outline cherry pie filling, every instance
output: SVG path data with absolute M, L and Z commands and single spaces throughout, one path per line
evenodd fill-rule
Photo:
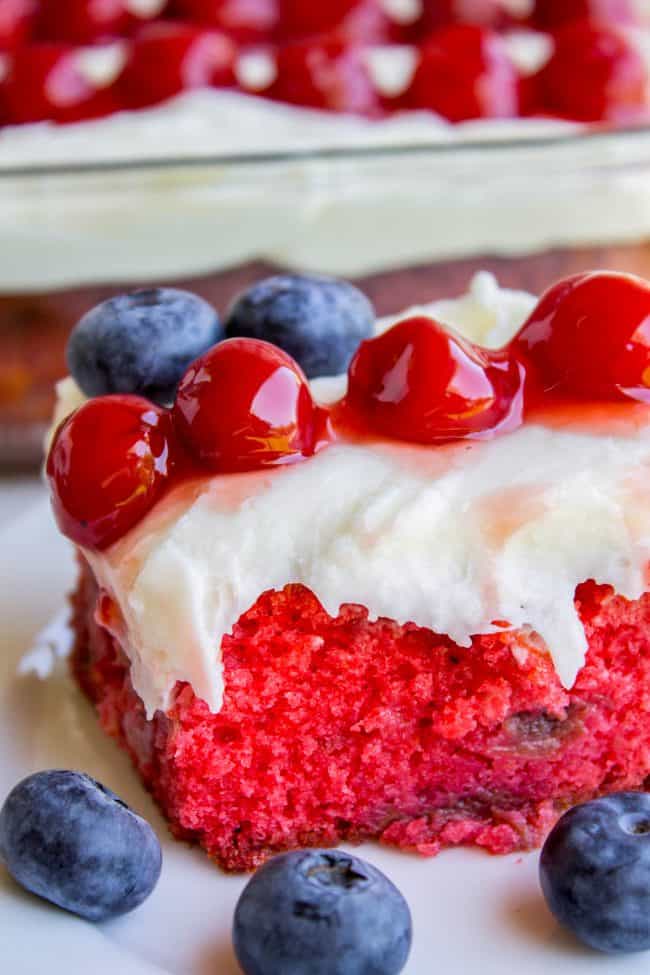
M 64 421 L 55 435 L 46 466 L 59 528 L 79 545 L 103 550 L 132 528 L 170 487 L 187 476 L 234 473 L 305 462 L 333 442 L 364 437 L 432 446 L 507 435 L 528 420 L 588 414 L 595 404 L 612 410 L 635 410 L 650 402 L 650 286 L 638 277 L 610 272 L 594 272 L 567 277 L 547 291 L 507 347 L 496 350 L 479 347 L 426 317 L 406 318 L 379 336 L 363 341 L 349 366 L 347 394 L 327 409 L 317 404 L 299 366 L 281 349 L 258 339 L 232 338 L 218 343 L 190 366 L 180 383 L 174 404 L 167 410 L 137 396 L 115 395 L 92 398 Z
M 295 105 L 374 118 L 409 109 L 428 109 L 455 123 L 468 119 L 537 115 L 567 118 L 587 123 L 637 121 L 648 117 L 648 67 L 630 29 L 643 26 L 629 0 L 586 0 L 577 4 L 537 0 L 530 15 L 516 19 L 502 0 L 425 0 L 404 18 L 379 0 L 341 0 L 306 4 L 297 0 L 162 0 L 140 15 L 124 0 L 89 3 L 84 0 L 5 0 L 0 11 L 0 54 L 3 59 L 0 86 L 0 126 L 48 120 L 66 124 L 160 103 L 185 90 L 205 87 L 251 89 L 237 69 L 240 57 L 251 51 L 271 56 L 272 68 L 267 85 L 253 93 Z M 368 65 L 375 47 L 394 44 L 411 46 L 415 68 L 405 90 L 390 97 L 379 91 Z M 551 52 L 547 62 L 532 75 L 519 69 L 505 40 L 513 31 L 523 29 L 545 37 Z M 88 46 L 120 43 L 123 61 L 105 81 L 83 69 L 83 57 Z

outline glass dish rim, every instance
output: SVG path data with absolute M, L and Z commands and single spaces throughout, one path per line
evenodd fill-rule
M 18 179 L 139 173 L 149 171 L 192 171 L 215 167 L 232 171 L 245 167 L 301 163 L 364 161 L 372 162 L 399 156 L 414 159 L 428 156 L 441 159 L 464 155 L 476 156 L 518 151 L 541 151 L 562 148 L 612 145 L 624 141 L 650 145 L 650 122 L 622 127 L 602 127 L 514 137 L 470 138 L 459 140 L 314 147 L 238 153 L 131 158 L 100 159 L 78 163 L 62 162 L 0 165 L 0 182 Z

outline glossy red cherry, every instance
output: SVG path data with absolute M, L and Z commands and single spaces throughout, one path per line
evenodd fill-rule
M 632 0 L 536 0 L 532 17 L 532 24 L 542 30 L 553 31 L 568 22 L 584 18 L 588 18 L 606 23 L 635 23 L 639 19 Z
M 624 121 L 648 110 L 648 70 L 643 56 L 631 40 L 615 27 L 582 20 L 570 23 L 555 33 L 555 50 L 550 60 L 535 77 L 537 96 L 544 111 L 578 121 L 593 122 L 604 120 Z
M 119 539 L 150 510 L 166 484 L 174 461 L 174 436 L 170 413 L 139 397 L 127 395 L 114 395 L 89 400 L 67 419 L 57 431 L 48 456 L 46 468 L 55 515 L 61 531 L 76 543 L 86 548 L 103 549 Z
M 218 344 L 198 359 L 188 369 L 179 386 L 174 409 L 174 419 L 181 438 L 196 458 L 214 469 L 225 472 L 242 471 L 295 462 L 314 453 L 322 438 L 324 427 L 324 411 L 315 405 L 305 376 L 292 358 L 275 346 L 260 340 L 244 338 L 232 338 Z
M 371 77 L 363 49 L 336 39 L 323 39 L 316 41 L 295 42 L 279 48 L 276 58 L 276 77 L 272 84 L 261 93 L 283 102 L 319 109 L 372 116 L 380 113 L 380 99 Z
M 403 98 L 407 107 L 431 110 L 454 122 L 477 118 L 517 116 L 519 107 L 519 81 L 516 69 L 509 57 L 502 38 L 494 32 L 472 25 L 457 25 L 437 31 L 421 48 L 420 60 L 410 85 Z
M 65 45 L 51 44 L 34 44 L 17 49 L 12 56 L 9 70 L 0 87 L 3 110 L 7 122 L 17 124 L 49 120 L 57 122 L 73 122 L 97 117 L 109 114 L 117 108 L 112 92 L 97 87 L 82 71 L 76 50 Z
M 330 0 L 330 2 L 305 2 L 305 0 L 279 0 L 280 18 L 278 32 L 281 40 L 295 39 L 319 36 L 336 33 L 341 39 L 357 41 L 364 44 L 380 42 L 387 39 L 390 31 L 390 21 L 378 0 Z
M 36 0 L 0 0 L 0 53 L 5 53 L 25 43 L 31 35 L 34 23 L 37 6 Z
M 463 438 L 480 439 L 489 437 L 497 430 L 514 429 L 521 421 L 523 370 L 521 365 L 503 353 L 489 353 L 455 335 L 430 318 L 416 317 L 401 322 L 380 336 L 362 343 L 350 366 L 346 405 L 366 428 L 394 439 L 425 444 L 445 442 Z
M 627 398 L 650 402 L 650 285 L 636 276 L 611 272 L 592 272 L 568 277 L 547 290 L 510 346 L 511 354 L 520 358 L 537 378 L 541 395 L 594 400 L 619 400 Z
M 221 30 L 241 43 L 258 43 L 270 40 L 278 22 L 278 0 L 175 0 L 170 11 L 181 19 Z
M 235 84 L 234 70 L 237 51 L 234 42 L 223 33 L 184 24 L 157 22 L 142 29 L 134 41 L 129 58 L 116 86 L 128 107 L 137 108 L 161 102 L 185 90 L 213 86 L 223 87 Z

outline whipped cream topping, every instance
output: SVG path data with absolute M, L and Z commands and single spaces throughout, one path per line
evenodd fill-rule
M 224 692 L 220 640 L 262 592 L 296 582 L 308 586 L 333 616 L 343 603 L 362 603 L 372 615 L 412 622 L 450 636 L 461 645 L 469 645 L 472 636 L 502 629 L 502 623 L 534 630 L 546 644 L 562 682 L 570 687 L 584 662 L 587 641 L 573 601 L 576 586 L 587 579 L 609 584 L 630 600 L 642 595 L 650 552 L 650 421 L 646 407 L 607 408 L 605 421 L 586 427 L 527 424 L 516 432 L 485 442 L 429 447 L 392 443 L 336 443 L 314 458 L 291 467 L 248 474 L 210 476 L 175 487 L 136 528 L 105 553 L 85 552 L 99 581 L 117 603 L 125 624 L 118 635 L 131 661 L 133 682 L 149 714 L 168 707 L 176 680 L 187 681 L 214 712 L 220 709 Z M 514 333 L 535 301 L 531 296 L 500 290 L 490 275 L 479 275 L 467 297 L 418 310 L 439 315 L 468 337 L 495 346 Z M 343 378 L 316 381 L 313 392 L 324 402 L 346 387 Z M 68 381 L 59 391 L 73 403 L 75 391 Z

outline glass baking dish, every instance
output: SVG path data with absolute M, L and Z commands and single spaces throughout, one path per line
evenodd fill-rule
M 53 381 L 65 374 L 64 349 L 67 332 L 87 309 L 110 294 L 156 282 L 187 287 L 207 297 L 223 312 L 237 291 L 279 267 L 336 274 L 354 279 L 373 299 L 380 315 L 395 312 L 409 305 L 462 293 L 475 270 L 492 270 L 505 285 L 538 292 L 560 275 L 597 266 L 631 271 L 650 277 L 650 127 L 611 131 L 565 129 L 513 137 L 511 124 L 489 139 L 467 127 L 462 139 L 405 145 L 361 145 L 204 158 L 188 157 L 17 167 L 0 166 L 0 462 L 4 467 L 37 464 L 51 407 Z

